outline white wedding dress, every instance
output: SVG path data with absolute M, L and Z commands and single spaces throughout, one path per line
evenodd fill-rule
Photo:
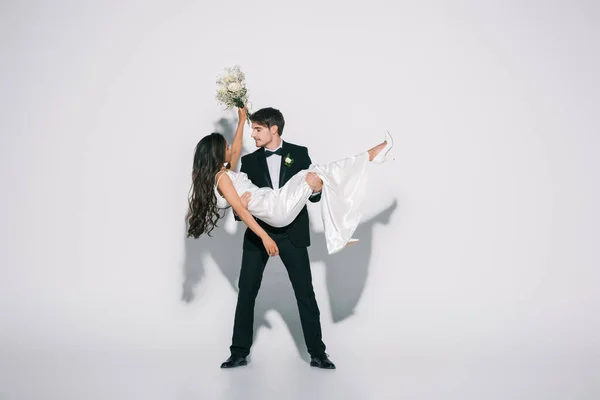
M 321 165 L 311 165 L 308 170 L 302 170 L 292 177 L 283 187 L 275 189 L 267 187 L 259 188 L 251 182 L 245 173 L 231 171 L 227 171 L 239 196 L 250 191 L 251 199 L 248 205 L 248 211 L 255 217 L 274 227 L 283 227 L 289 225 L 295 219 L 307 202 L 313 191 L 305 181 L 305 177 L 308 172 L 315 172 L 323 180 L 322 196 L 320 202 L 324 231 L 328 253 L 333 254 L 339 252 L 350 242 L 357 241 L 351 237 L 356 229 L 361 217 L 360 207 L 366 193 L 366 166 L 369 162 L 368 151 L 355 156 L 346 158 L 329 164 Z M 220 195 L 215 184 L 215 191 L 218 208 L 226 208 L 230 206 L 224 197 Z

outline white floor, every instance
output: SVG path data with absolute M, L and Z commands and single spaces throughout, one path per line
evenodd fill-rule
M 536 349 L 518 348 L 492 349 L 482 345 L 465 348 L 413 348 L 407 343 L 386 354 L 381 352 L 349 350 L 331 356 L 339 368 L 334 371 L 311 368 L 294 353 L 287 351 L 257 351 L 248 366 L 230 370 L 220 370 L 219 365 L 226 355 L 222 348 L 212 352 L 184 351 L 176 345 L 171 348 L 68 348 L 39 349 L 21 347 L 7 348 L 3 345 L 0 363 L 0 400 L 25 399 L 87 400 L 100 399 L 161 399 L 328 399 L 544 399 L 600 399 L 600 367 L 597 354 L 586 354 L 549 347 Z

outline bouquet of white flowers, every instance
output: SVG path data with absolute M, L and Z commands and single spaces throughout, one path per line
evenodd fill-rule
M 248 105 L 248 92 L 245 81 L 245 76 L 238 65 L 226 69 L 224 74 L 217 79 L 217 89 L 216 100 L 227 109 L 235 107 L 240 108 L 244 108 L 245 105 Z M 248 115 L 247 121 L 250 126 L 250 120 Z

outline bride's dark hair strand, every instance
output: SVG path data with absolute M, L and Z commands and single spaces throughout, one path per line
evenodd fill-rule
M 224 216 L 219 214 L 216 202 L 215 187 L 215 178 L 217 173 L 223 167 L 225 160 L 225 154 L 226 140 L 220 133 L 212 133 L 200 140 L 196 147 L 194 158 L 192 176 L 192 183 L 188 198 L 189 209 L 186 218 L 187 228 L 187 237 L 192 237 L 196 238 L 205 233 L 209 235 L 217 225 L 218 220 Z

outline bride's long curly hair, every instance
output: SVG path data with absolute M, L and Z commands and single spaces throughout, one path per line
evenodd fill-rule
M 215 178 L 218 171 L 223 167 L 225 162 L 226 140 L 220 133 L 211 133 L 200 140 L 196 147 L 193 164 L 192 179 L 192 184 L 188 198 L 189 209 L 186 218 L 187 228 L 188 226 L 187 236 L 197 238 L 204 233 L 209 234 L 217 225 L 218 220 L 224 216 L 219 214 L 219 210 L 216 205 L 215 184 Z

